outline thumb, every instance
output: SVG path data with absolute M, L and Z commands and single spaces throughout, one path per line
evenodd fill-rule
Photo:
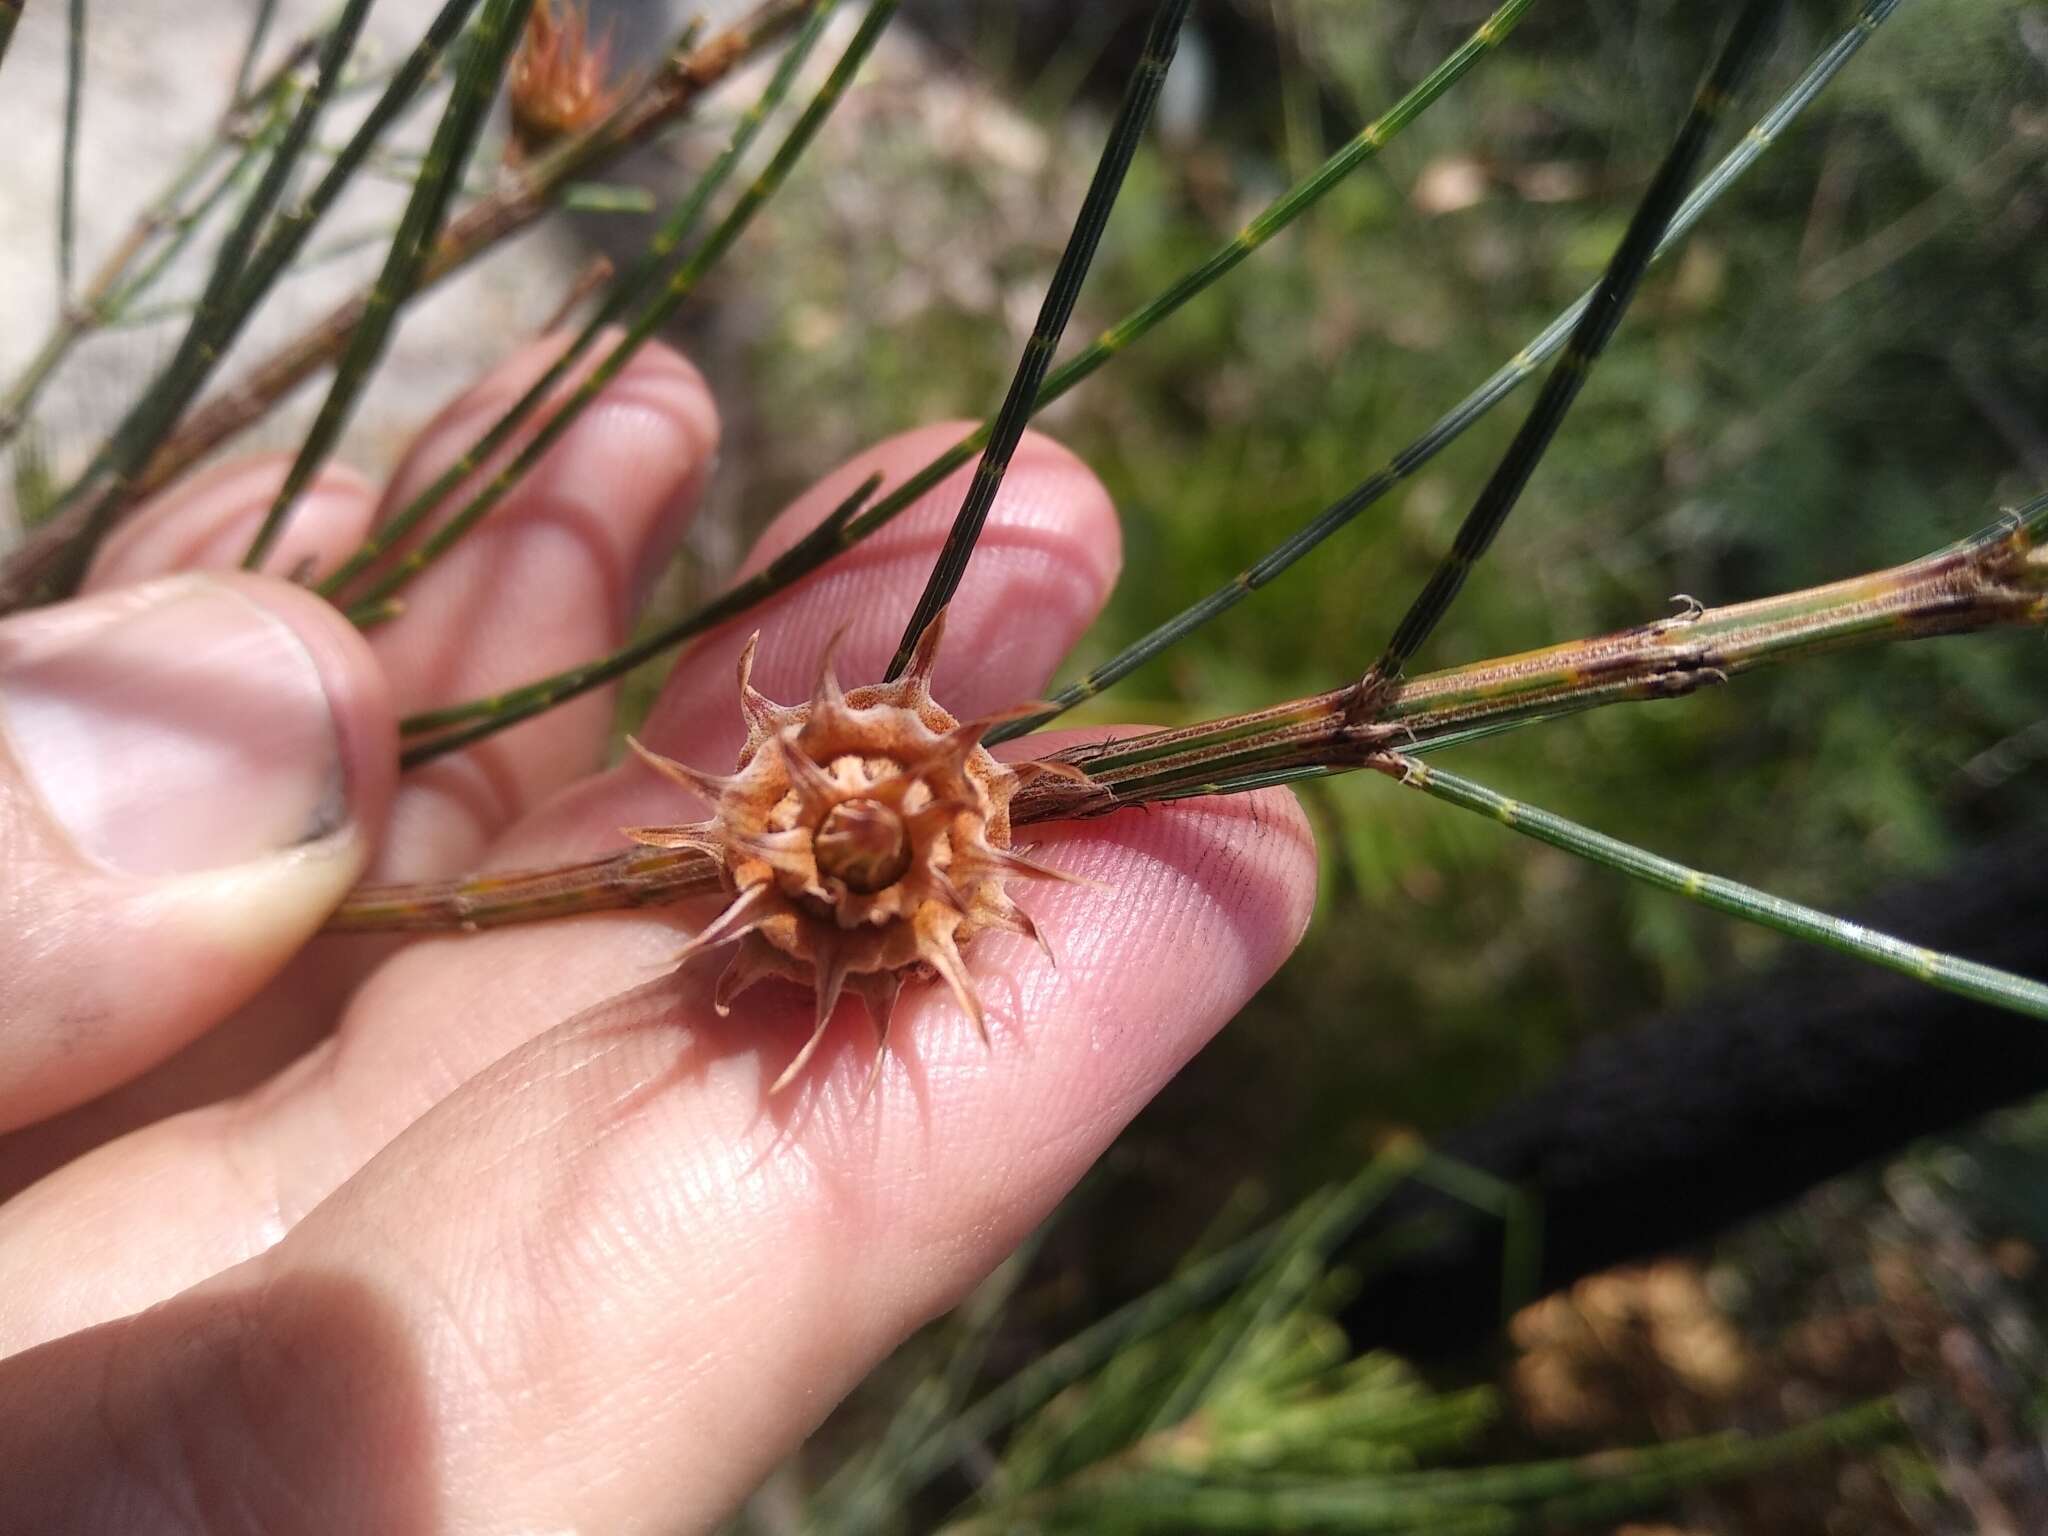
M 181 575 L 63 604 L 0 622 L 0 1131 L 76 1105 L 148 1068 L 220 1020 L 278 971 L 361 874 L 390 799 L 395 759 L 393 718 L 383 675 L 365 643 L 330 606 L 283 581 L 244 575 Z

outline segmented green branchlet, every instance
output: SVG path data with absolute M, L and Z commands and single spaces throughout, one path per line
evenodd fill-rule
M 487 113 L 520 40 L 533 0 L 487 0 L 471 34 L 459 70 L 361 321 L 352 334 L 326 396 L 243 560 L 245 568 L 258 568 L 284 528 L 291 507 L 327 459 L 376 368 L 401 309 L 414 294 L 426 260 L 439 235 L 474 150 Z
M 1163 86 L 1191 0 L 1163 0 L 1155 12 L 1139 60 L 1130 75 L 1119 111 L 1003 402 L 996 415 L 966 495 L 938 555 L 884 679 L 893 680 L 908 665 L 920 637 L 957 591 L 1015 450 L 1034 411 L 1038 395 L 1123 184 L 1124 177 Z
M 315 78 L 272 155 L 256 191 L 223 244 L 192 321 L 176 351 L 59 505 L 91 497 L 77 531 L 64 542 L 44 584 L 50 596 L 71 591 L 127 499 L 132 481 L 211 374 L 254 308 L 294 258 L 307 235 L 336 199 L 392 118 L 411 100 L 478 0 L 449 0 L 313 193 L 269 221 L 270 212 L 284 189 L 354 47 L 369 0 L 349 0 L 322 45 Z
M 1397 685 L 1404 667 L 1448 611 L 1469 574 L 1497 536 L 1630 303 L 1706 149 L 1708 138 L 1758 57 L 1782 9 L 1782 0 L 1748 0 L 1701 86 L 1671 148 L 1641 200 L 1584 313 L 1512 443 L 1460 527 L 1451 548 L 1399 622 L 1386 647 L 1369 670 L 1362 696 L 1368 700 Z
M 313 371 L 339 354 L 367 302 L 360 296 L 344 302 L 172 429 L 142 467 L 91 501 L 54 515 L 0 565 L 0 614 L 53 594 L 61 584 L 50 573 L 85 564 L 93 546 L 115 519 L 259 417 Z M 566 186 L 609 156 L 643 142 L 684 112 L 706 91 L 775 38 L 806 9 L 805 0 L 760 0 L 750 13 L 685 58 L 674 60 L 617 114 L 542 158 L 524 179 L 456 216 L 428 263 L 423 283 L 436 282 L 547 212 Z M 423 45 L 385 76 L 385 87 L 330 176 L 301 208 L 314 206 L 325 189 L 339 190 L 439 58 L 441 49 Z
M 640 311 L 620 341 L 587 376 L 501 471 L 491 477 L 459 512 L 400 560 L 388 575 L 371 585 L 350 609 L 350 617 L 360 624 L 388 614 L 388 602 L 404 584 L 447 551 L 530 470 L 694 289 L 786 179 L 880 37 L 896 7 L 897 0 L 870 0 L 870 7 L 852 41 L 759 176 L 742 193 L 728 213 Z
M 205 220 L 237 191 L 252 191 L 255 172 L 288 120 L 288 96 L 280 92 L 265 117 L 250 131 L 239 153 L 224 165 L 216 179 L 196 197 L 189 207 L 179 208 L 162 222 L 163 240 L 130 277 L 124 270 L 100 291 L 106 295 L 101 301 L 72 306 L 72 313 L 83 316 L 83 325 L 114 324 L 127 320 L 138 300 L 149 292 L 184 252 Z M 208 155 L 219 146 L 209 144 L 200 153 Z M 63 338 L 65 347 L 78 338 L 74 335 Z
M 234 318 L 233 297 L 247 279 L 273 211 L 295 171 L 322 112 L 334 93 L 368 12 L 369 0 L 349 0 L 322 43 L 315 78 L 268 159 L 262 177 L 222 241 L 188 327 L 169 363 L 158 373 L 77 482 L 60 501 L 68 503 L 109 476 L 124 476 L 139 464 L 164 416 L 182 405 L 181 395 L 231 338 Z
M 1037 729 L 1104 690 L 1274 580 L 1433 459 L 1528 378 L 1565 344 L 1593 299 L 1591 287 L 1540 331 L 1510 360 L 1386 464 L 1295 530 L 1255 563 L 1051 697 L 1047 711 L 996 727 L 987 740 L 995 744 Z M 1871 0 L 1843 32 L 1826 45 L 1795 83 L 1685 199 L 1652 253 L 1654 262 L 1686 236 L 1706 212 L 1786 130 L 1893 12 L 1899 0 Z
M 233 191 L 253 189 L 255 168 L 263 163 L 292 117 L 295 69 L 317 49 L 317 36 L 298 44 L 260 80 L 237 91 L 215 132 L 193 149 L 101 263 L 83 290 L 60 308 L 48 334 L 0 398 L 0 447 L 23 428 L 40 390 L 80 341 L 102 328 L 145 323 L 138 304 L 185 250 L 200 227 Z M 352 79 L 335 91 L 336 101 L 362 88 Z M 193 189 L 217 170 L 218 174 L 197 197 Z M 193 306 L 186 302 L 174 312 L 190 315 Z
M 878 529 L 971 459 L 989 440 L 987 422 L 890 491 L 857 519 L 814 529 L 770 566 L 689 613 L 610 655 L 501 693 L 409 716 L 401 725 L 407 735 L 432 737 L 408 750 L 403 761 L 410 767 L 511 726 L 605 683 L 767 599 Z M 1259 249 L 1359 166 L 1363 165 L 1508 35 L 1533 0 L 1508 0 L 1461 46 L 1379 118 L 1246 225 L 1240 233 L 1047 377 L 1032 408 L 1039 411 L 1081 382 Z
M 1436 798 L 1488 816 L 1523 834 L 1661 889 L 1673 891 L 1707 907 L 1785 935 L 1845 953 L 1941 989 L 2039 1019 L 2048 1020 L 2048 984 L 1919 946 L 1734 881 L 1685 866 L 1402 754 L 1392 754 L 1376 765 L 1401 782 Z
M 58 294 L 61 306 L 70 304 L 74 282 L 76 227 L 76 169 L 85 67 L 85 41 L 87 30 L 87 0 L 71 0 L 68 11 L 64 119 L 61 151 L 57 249 Z
M 768 116 L 784 99 L 839 2 L 818 0 L 805 27 L 786 49 L 767 87 L 740 117 L 726 146 L 656 233 L 634 267 L 613 282 L 599 308 L 542 376 L 445 470 L 370 536 L 320 587 L 323 594 L 335 598 L 368 566 L 412 532 L 462 481 L 472 475 L 520 428 L 609 325 L 672 282 L 681 246 L 751 144 Z M 375 604 L 366 599 L 357 617 L 366 617 Z M 483 515 L 496 501 L 479 496 Z

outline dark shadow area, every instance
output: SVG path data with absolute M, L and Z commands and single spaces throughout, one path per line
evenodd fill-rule
M 67 1336 L 0 1362 L 0 1532 L 116 1536 L 352 1532 L 422 1536 L 444 1529 L 436 1482 L 438 1450 L 426 1373 L 413 1332 L 388 1301 L 353 1278 L 293 1273 L 266 1285 L 177 1298 L 145 1313 Z
M 1851 961 L 1806 950 L 1753 985 L 1717 995 L 1581 1050 L 1552 1081 L 1436 1144 L 1443 1153 L 1525 1189 L 1541 1207 L 1541 1288 L 1547 1292 L 1618 1263 L 1698 1242 L 1790 1199 L 1819 1182 L 2048 1088 L 2048 1027 Z M 1408 1187 L 1360 1232 L 1350 1257 L 1377 1270 L 1342 1316 L 1354 1346 L 1442 1356 L 1485 1341 L 1500 1324 L 1502 1256 L 1500 1223 L 1432 1191 Z M 2048 837 L 2038 832 L 1962 862 L 1944 879 L 1897 888 L 1856 916 L 1881 930 L 2025 974 L 2040 974 L 2048 947 Z

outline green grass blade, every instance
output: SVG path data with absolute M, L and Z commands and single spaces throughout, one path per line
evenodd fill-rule
M 293 259 L 304 239 L 340 194 L 387 127 L 414 98 L 478 0 L 449 0 L 364 118 L 347 147 L 310 194 L 263 229 L 351 55 L 370 0 L 349 0 L 321 44 L 315 79 L 284 132 L 247 207 L 224 241 L 192 322 L 174 354 L 62 502 L 70 503 L 92 489 L 96 498 L 44 584 L 47 597 L 69 593 L 122 506 L 127 486 L 205 383 L 258 302 Z
M 517 689 L 407 717 L 402 728 L 409 737 L 451 731 L 408 750 L 405 760 L 411 766 L 525 720 L 618 676 L 757 604 L 818 568 L 891 520 L 967 461 L 987 442 L 990 424 L 985 423 L 893 489 L 857 520 L 823 525 L 753 577 L 610 656 L 536 680 Z M 1034 408 L 1042 409 L 1089 376 L 1255 252 L 1351 172 L 1367 162 L 1510 32 L 1532 0 L 1508 0 L 1473 35 L 1407 94 L 1308 177 L 1280 197 L 1231 240 L 1046 378 Z
M 1108 221 L 1171 64 L 1191 0 L 1163 0 L 1155 12 L 1140 59 L 1132 70 L 1120 108 L 1075 224 L 1059 262 L 969 488 L 884 677 L 892 680 L 907 666 L 919 637 L 957 590 L 1018 443 L 1036 407 L 1038 395 Z
M 403 508 L 372 534 L 321 586 L 322 594 L 335 598 L 370 565 L 420 524 L 456 487 L 502 447 L 543 402 L 604 330 L 673 277 L 673 258 L 752 143 L 766 119 L 785 98 L 840 1 L 819 0 L 802 30 L 786 49 L 769 84 L 739 120 L 726 147 L 658 231 L 635 266 L 614 282 L 601 306 L 558 359 L 492 426 Z M 384 599 L 366 599 L 356 612 L 360 621 L 373 621 Z
M 1250 567 L 1051 697 L 1052 709 L 998 727 L 986 738 L 993 744 L 1036 730 L 1073 707 L 1092 698 L 1274 580 L 1434 458 L 1525 381 L 1565 344 L 1591 303 L 1594 290 L 1589 288 L 1499 369 L 1384 466 L 1306 522 Z M 1845 30 L 1826 45 L 1796 82 L 1686 198 L 1653 253 L 1653 262 L 1668 253 L 1819 95 L 1892 13 L 1899 0 L 1870 0 Z
M 626 334 L 503 470 L 494 476 L 450 522 L 432 534 L 381 581 L 374 584 L 350 610 L 358 623 L 389 609 L 390 600 L 411 579 L 449 549 L 517 483 L 611 381 L 738 238 L 755 215 L 778 191 L 850 84 L 892 18 L 898 0 L 871 0 L 868 13 L 829 76 L 794 123 L 769 163 L 687 261 L 635 319 Z
M 70 304 L 74 285 L 76 225 L 76 165 L 85 68 L 84 49 L 87 26 L 87 0 L 70 0 L 68 15 L 64 119 L 61 154 L 57 260 L 59 304 Z
M 1504 525 L 1634 295 L 1706 149 L 1707 140 L 1774 30 L 1783 0 L 1748 0 L 1702 85 L 1672 147 L 1644 195 L 1581 320 L 1513 442 L 1458 531 L 1451 549 L 1410 607 L 1368 675 L 1368 690 L 1397 683 L 1404 667 L 1448 611 L 1469 574 Z
M 487 0 L 476 25 L 469 33 L 461 66 L 361 322 L 351 336 L 326 397 L 242 562 L 246 569 L 258 568 L 283 530 L 292 505 L 329 456 L 382 355 L 398 315 L 417 288 L 422 268 L 440 233 L 474 150 L 488 112 L 522 34 L 533 0 Z
M 1706 874 L 1411 758 L 1396 758 L 1390 776 L 1433 797 L 1492 818 L 1532 838 L 1713 909 L 1803 941 L 1847 954 L 1947 991 L 2041 1020 L 2048 1020 L 2048 984 L 1913 944 L 1717 875 Z

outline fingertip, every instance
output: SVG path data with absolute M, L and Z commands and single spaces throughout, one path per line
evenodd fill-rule
M 7 976 L 0 1042 L 0 1120 L 16 1125 L 83 1101 L 168 1055 L 237 1007 L 287 961 L 362 873 L 389 803 L 395 771 L 395 725 L 381 669 L 347 622 L 313 595 L 271 577 L 225 573 L 183 575 L 105 592 L 15 618 L 0 630 L 0 839 L 15 853 L 0 884 L 0 975 Z
M 946 639 L 938 657 L 933 691 L 957 715 L 1004 707 L 1040 692 L 1060 661 L 1101 610 L 1121 568 L 1121 533 L 1113 502 L 1100 481 L 1072 451 L 1039 433 L 1022 439 L 948 614 Z M 810 577 L 711 634 L 686 653 L 650 719 L 649 732 L 697 761 L 721 766 L 742 739 L 730 680 L 739 649 L 756 629 L 767 635 L 756 662 L 754 686 L 785 702 L 808 697 L 825 643 L 844 629 L 838 665 L 847 682 L 878 680 L 895 650 L 973 479 L 971 458 L 863 540 Z M 797 500 L 769 527 L 739 571 L 741 581 L 789 549 L 873 474 L 883 475 L 882 498 L 962 440 L 975 424 L 951 421 L 900 434 L 843 464 Z
M 280 453 L 237 460 L 200 473 L 148 503 L 111 536 L 95 558 L 83 588 L 91 592 L 188 570 L 232 570 L 240 567 L 287 476 L 292 456 Z M 365 478 L 343 463 L 324 464 L 294 503 L 260 570 L 267 574 L 312 583 L 334 570 L 370 531 L 377 493 Z
M 659 342 L 643 344 L 492 516 L 501 525 L 532 514 L 574 521 L 606 553 L 619 623 L 627 619 L 682 537 L 717 457 L 723 426 L 707 379 L 686 357 Z M 575 339 L 568 332 L 553 332 L 517 349 L 489 374 L 442 409 L 417 437 L 393 477 L 383 505 L 386 517 L 405 508 L 473 447 L 553 366 Z M 618 327 L 606 327 L 508 441 L 441 504 L 443 521 L 475 493 L 483 475 L 503 467 L 625 337 Z
M 293 633 L 317 673 L 332 727 L 347 819 L 373 844 L 383 830 L 397 781 L 398 743 L 396 707 L 387 673 L 362 633 L 335 607 L 297 584 L 273 576 L 234 571 L 211 577 L 271 614 Z

